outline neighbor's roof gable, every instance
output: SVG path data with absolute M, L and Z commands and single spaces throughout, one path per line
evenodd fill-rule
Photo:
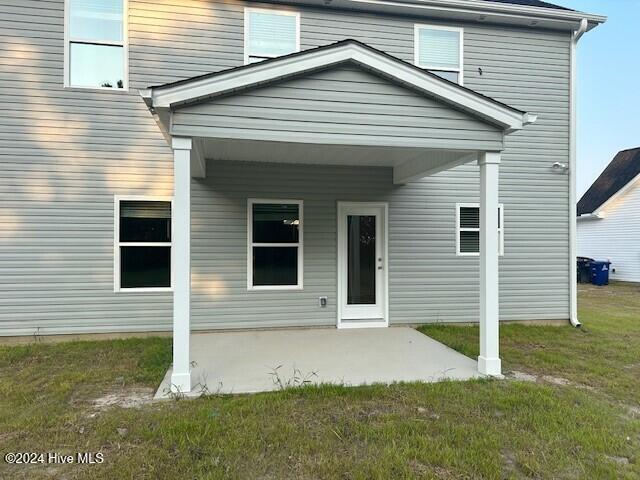
M 507 133 L 521 129 L 525 125 L 534 121 L 536 117 L 452 82 L 443 79 L 433 74 L 355 40 L 346 40 L 336 43 L 260 62 L 148 88 L 139 92 L 151 109 L 174 109 L 222 96 L 232 95 L 244 90 L 274 83 L 348 62 L 354 62 L 361 67 L 390 80 L 470 114 L 502 129 Z
M 640 175 L 640 147 L 632 149 L 626 150 L 619 152 L 593 184 L 582 197 L 577 205 L 577 212 L 578 216 L 592 213 L 598 210 L 607 202 L 637 177 Z

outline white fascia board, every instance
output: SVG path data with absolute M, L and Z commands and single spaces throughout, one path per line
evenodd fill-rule
M 396 62 L 385 56 L 375 55 L 361 47 L 353 56 L 353 60 L 369 67 L 381 73 L 386 74 L 443 101 L 478 115 L 506 129 L 514 131 L 522 128 L 524 124 L 524 118 L 526 114 L 495 103 L 490 100 L 486 99 L 470 90 L 462 88 L 455 84 L 427 75 L 411 66 Z
M 144 88 L 146 89 L 140 89 L 139 92 L 140 95 L 143 99 L 148 108 L 152 108 L 153 104 L 152 89 L 148 88 Z
M 582 19 L 587 19 L 589 31 L 607 20 L 606 16 L 585 13 L 576 11 L 492 2 L 477 2 L 466 0 L 333 0 L 331 7 L 356 9 L 366 11 L 424 16 L 446 20 L 475 21 L 486 23 L 497 23 L 567 30 L 574 30 L 578 28 Z M 312 5 L 324 4 L 324 0 L 300 0 L 300 3 Z
M 153 88 L 153 108 L 169 108 L 178 104 L 215 96 L 249 87 L 271 82 L 280 78 L 302 73 L 308 70 L 325 67 L 348 59 L 344 48 L 337 47 L 333 49 L 325 49 L 321 51 L 311 51 L 301 55 L 251 64 L 243 68 L 236 69 L 207 78 L 197 79 L 171 87 Z
M 368 49 L 356 43 L 346 43 L 334 47 L 322 48 L 297 55 L 263 63 L 252 64 L 249 68 L 243 68 L 177 85 L 151 89 L 152 105 L 154 109 L 176 107 L 180 104 L 204 99 L 263 84 L 269 83 L 288 76 L 297 75 L 350 60 L 383 75 L 422 91 L 442 101 L 481 117 L 490 123 L 496 124 L 508 132 L 519 130 L 526 124 L 531 122 L 532 115 L 511 109 L 496 103 L 458 85 L 442 80 L 387 56 Z M 141 93 L 145 99 L 148 93 Z
M 400 2 L 398 3 L 418 4 L 436 6 L 453 9 L 473 9 L 474 11 L 502 13 L 506 15 L 519 15 L 540 17 L 550 19 L 581 22 L 580 21 L 585 18 L 590 22 L 596 24 L 605 22 L 607 17 L 594 14 L 590 14 L 572 10 L 568 10 L 513 4 L 505 4 L 496 2 L 489 4 L 485 2 L 479 3 L 471 8 L 469 0 L 418 0 L 413 2 Z
M 603 217 L 607 207 L 609 205 L 625 194 L 627 192 L 637 183 L 640 183 L 640 173 L 631 180 L 610 197 L 600 206 L 596 209 L 594 211 L 592 215 L 598 216 L 599 218 Z
M 604 213 L 591 213 L 587 214 L 584 214 L 577 217 L 576 220 L 580 222 L 590 220 L 597 220 L 605 218 L 605 217 Z

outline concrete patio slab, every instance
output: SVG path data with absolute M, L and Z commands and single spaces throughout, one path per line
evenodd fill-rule
M 310 329 L 206 333 L 191 334 L 192 382 L 195 386 L 189 396 L 200 396 L 203 392 L 216 393 L 249 393 L 278 390 L 281 384 L 293 384 L 302 382 L 342 384 L 352 386 L 369 384 L 417 381 L 434 382 L 445 379 L 464 380 L 483 377 L 477 370 L 477 362 L 422 334 L 411 328 L 394 327 L 363 329 Z M 171 371 L 169 369 L 156 394 L 155 399 L 167 398 L 170 390 Z

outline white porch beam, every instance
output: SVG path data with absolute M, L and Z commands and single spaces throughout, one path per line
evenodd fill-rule
M 191 285 L 190 264 L 190 206 L 191 156 L 193 143 L 191 138 L 179 137 L 173 137 L 172 144 L 174 155 L 174 196 L 172 212 L 172 264 L 174 297 L 173 302 L 173 367 L 171 379 L 171 389 L 175 392 L 191 392 L 190 337 L 190 290 Z
M 478 161 L 480 172 L 480 319 L 480 355 L 478 359 L 478 369 L 480 373 L 492 376 L 501 376 L 501 361 L 499 355 L 499 278 L 498 265 L 499 243 L 498 225 L 499 189 L 499 167 L 501 156 L 499 152 L 482 152 Z
M 399 165 L 395 166 L 393 170 L 393 184 L 405 184 L 449 169 L 460 165 L 474 161 L 478 158 L 477 153 L 473 153 L 454 151 L 434 151 L 426 154 L 422 157 L 408 160 Z

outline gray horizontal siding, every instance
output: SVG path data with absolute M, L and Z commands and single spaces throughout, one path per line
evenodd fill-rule
M 391 169 L 376 168 L 303 166 L 298 165 L 209 161 L 207 168 L 216 173 L 201 181 L 194 181 L 192 187 L 192 272 L 193 280 L 192 303 L 192 322 L 200 328 L 230 328 L 236 326 L 284 326 L 307 325 L 335 325 L 336 253 L 336 200 L 377 200 L 392 188 Z M 247 291 L 247 197 L 303 199 L 304 206 L 304 291 Z M 327 308 L 317 307 L 320 295 L 329 296 Z
M 445 105 L 348 64 L 270 86 L 251 90 L 234 96 L 176 110 L 172 117 L 172 134 L 207 137 L 242 138 L 277 141 L 283 139 L 311 143 L 447 148 L 462 148 L 499 151 L 502 147 L 502 132 L 494 127 Z M 307 110 L 305 105 L 310 99 L 313 103 L 313 110 Z M 391 112 L 385 109 L 388 105 L 392 108 Z
M 455 202 L 459 200 L 459 193 L 451 190 L 451 182 L 468 178 L 465 172 L 446 176 L 442 182 L 424 181 L 405 186 L 394 186 L 391 181 L 391 168 L 366 168 L 209 161 L 207 168 L 212 174 L 205 179 L 192 182 L 192 265 L 193 285 L 192 321 L 195 328 L 230 328 L 239 327 L 336 325 L 336 210 L 337 201 L 385 201 L 389 203 L 389 298 L 391 323 L 454 322 L 478 318 L 478 258 L 455 257 Z M 247 291 L 247 197 L 303 199 L 304 203 L 304 291 Z M 517 224 L 512 222 L 512 206 L 506 206 L 505 211 L 507 253 L 500 261 L 502 318 L 557 318 L 554 310 L 565 308 L 566 298 L 548 298 L 545 304 L 527 309 L 526 317 L 518 316 L 524 305 L 531 305 L 531 286 L 519 282 L 523 261 L 530 261 L 533 254 L 546 259 L 528 267 L 529 276 L 545 275 L 551 262 L 564 259 L 549 252 L 554 246 L 562 247 L 567 241 L 563 235 L 549 236 L 545 244 L 523 255 L 513 254 L 528 243 L 519 244 Z M 548 288 L 564 289 L 564 280 L 550 278 Z M 550 231 L 562 224 L 563 218 L 547 219 Z M 326 309 L 318 306 L 319 296 L 329 297 Z
M 111 92 L 63 89 L 63 0 L 0 0 L 0 100 L 3 105 L 0 131 L 0 334 L 150 330 L 171 328 L 171 294 L 117 294 L 113 292 L 113 195 L 171 195 L 172 171 L 171 152 L 137 93 L 139 88 L 240 65 L 243 60 L 243 2 L 203 0 L 129 1 L 130 92 Z M 505 255 L 501 260 L 501 314 L 504 319 L 568 318 L 567 177 L 550 170 L 553 161 L 568 162 L 568 122 L 569 35 L 556 32 L 465 24 L 465 85 L 515 107 L 539 114 L 539 122 L 506 139 L 500 197 L 505 206 Z M 456 258 L 450 251 L 451 220 L 455 202 L 477 200 L 477 171 L 466 166 L 405 187 L 406 199 L 398 198 L 399 218 L 392 240 L 396 242 L 395 260 L 404 273 L 395 277 L 394 321 L 476 320 L 477 258 Z M 351 37 L 408 61 L 413 59 L 413 18 L 340 12 L 326 8 L 303 8 L 301 16 L 301 42 L 303 50 Z M 318 314 L 314 295 L 333 282 L 327 273 L 327 252 L 316 261 L 318 283 L 302 302 L 292 301 L 295 311 L 309 321 L 325 321 L 326 313 Z M 393 106 L 366 105 L 371 118 L 396 109 L 422 122 L 437 111 L 406 103 Z M 218 249 L 201 246 L 199 259 L 211 279 L 217 260 L 222 265 L 241 265 L 235 276 L 245 275 L 242 258 L 213 258 Z M 232 108 L 259 109 L 273 104 L 269 96 L 245 95 L 228 104 L 218 101 L 227 118 Z M 272 297 L 263 325 L 276 324 L 290 301 L 286 296 Z M 288 98 L 288 108 L 324 112 L 324 101 L 303 98 Z M 213 303 L 196 313 L 199 327 L 217 322 L 217 307 Z M 426 275 L 427 260 L 439 268 L 439 276 Z M 378 186 L 388 173 L 367 173 Z M 248 323 L 247 316 L 226 316 L 240 325 Z M 335 113 L 349 113 L 349 104 L 335 107 Z M 194 304 L 203 306 L 202 293 L 194 293 Z M 428 203 L 427 211 L 408 207 Z M 338 180 L 326 179 L 327 186 Z
M 119 294 L 113 293 L 113 235 L 114 195 L 172 195 L 172 155 L 137 92 L 105 92 L 61 88 L 63 77 L 63 1 L 25 1 L 21 2 L 0 2 L 0 38 L 4 47 L 0 57 L 0 96 L 4 112 L 0 124 L 0 335 L 16 334 L 166 330 L 170 325 L 173 298 L 167 293 Z

